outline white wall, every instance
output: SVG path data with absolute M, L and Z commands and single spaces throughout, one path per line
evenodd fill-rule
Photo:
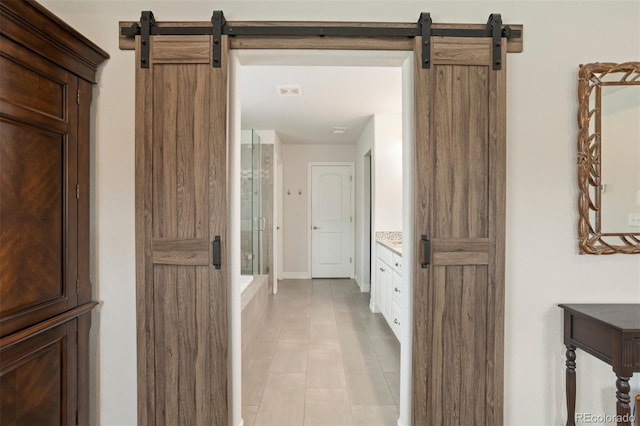
M 355 255 L 356 267 L 356 280 L 363 291 L 367 290 L 370 283 L 363 282 L 365 264 L 363 255 L 368 251 L 365 247 L 365 235 L 364 184 L 364 157 L 370 150 L 372 154 L 372 227 L 374 231 L 402 231 L 403 182 L 402 148 L 402 115 L 375 114 L 369 120 L 356 142 L 356 251 Z M 398 64 L 397 72 L 401 74 L 401 68 Z M 401 91 L 403 87 L 399 85 L 396 90 Z
M 381 1 L 304 2 L 270 1 L 235 1 L 217 1 L 214 8 L 223 10 L 228 20 L 355 20 L 415 22 L 421 11 L 429 11 L 435 22 L 485 22 L 490 12 L 502 12 L 504 22 L 525 24 L 523 53 L 509 55 L 508 96 L 506 328 L 505 343 L 505 423 L 512 425 L 547 425 L 564 423 L 564 349 L 562 345 L 562 317 L 557 302 L 640 302 L 640 256 L 581 256 L 577 254 L 576 165 L 577 65 L 586 62 L 638 60 L 640 49 L 640 4 L 636 1 L 582 1 L 445 2 Z M 208 20 L 213 6 L 209 1 L 80 1 L 40 0 L 44 4 L 112 55 L 100 73 L 95 95 L 95 203 L 93 207 L 96 264 L 93 274 L 98 296 L 104 303 L 91 333 L 99 333 L 99 376 L 93 383 L 99 385 L 96 422 L 105 425 L 131 425 L 136 423 L 135 285 L 134 245 L 134 53 L 118 50 L 117 21 L 138 19 L 142 9 L 152 9 L 158 20 Z M 615 387 L 611 367 L 578 351 L 578 412 L 613 413 L 615 409 Z M 631 388 L 638 393 L 637 379 Z
M 375 128 L 375 143 L 374 168 L 375 172 L 374 185 L 374 194 L 375 210 L 374 227 L 375 231 L 402 231 L 402 177 L 403 173 L 402 160 L 402 116 L 376 114 L 374 118 Z M 397 90 L 401 90 L 400 85 Z M 400 73 L 400 67 L 397 72 Z
M 284 278 L 290 277 L 309 278 L 310 274 L 308 263 L 308 236 L 310 224 L 308 222 L 308 204 L 309 200 L 308 179 L 308 162 L 355 162 L 355 145 L 322 145 L 300 144 L 282 144 L 283 168 L 283 244 Z

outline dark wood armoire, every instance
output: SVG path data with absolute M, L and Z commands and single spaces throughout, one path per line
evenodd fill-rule
M 36 2 L 25 0 L 0 0 L 0 425 L 19 425 L 87 424 L 89 420 L 89 331 L 91 324 L 91 312 L 95 305 L 89 274 L 89 210 L 90 106 L 97 68 L 109 55 Z

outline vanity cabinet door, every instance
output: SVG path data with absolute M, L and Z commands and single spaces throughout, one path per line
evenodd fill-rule
M 390 266 L 385 262 L 379 258 L 377 260 L 376 287 L 377 292 L 376 301 L 378 306 L 385 319 L 389 320 L 389 306 L 391 302 L 391 296 L 389 292 L 391 285 L 391 274 L 392 272 Z

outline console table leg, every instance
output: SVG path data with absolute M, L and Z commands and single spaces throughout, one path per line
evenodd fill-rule
M 576 360 L 575 347 L 573 346 L 567 346 L 566 357 L 566 391 L 567 413 L 567 426 L 575 426 L 575 412 L 576 390 L 576 365 L 575 358 Z
M 617 376 L 616 385 L 617 390 L 616 394 L 617 400 L 616 408 L 618 419 L 618 425 L 629 426 L 631 425 L 630 420 L 631 413 L 630 406 L 630 401 L 629 390 L 630 392 L 629 378 Z

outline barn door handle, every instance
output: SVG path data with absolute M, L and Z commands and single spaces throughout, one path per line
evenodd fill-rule
M 425 234 L 421 235 L 421 239 L 423 250 L 423 259 L 421 263 L 421 268 L 425 269 L 426 268 L 427 268 L 430 263 L 431 251 L 431 243 Z
M 221 269 L 221 241 L 220 236 L 215 236 L 215 237 L 212 243 L 212 263 L 215 267 L 215 269 Z

